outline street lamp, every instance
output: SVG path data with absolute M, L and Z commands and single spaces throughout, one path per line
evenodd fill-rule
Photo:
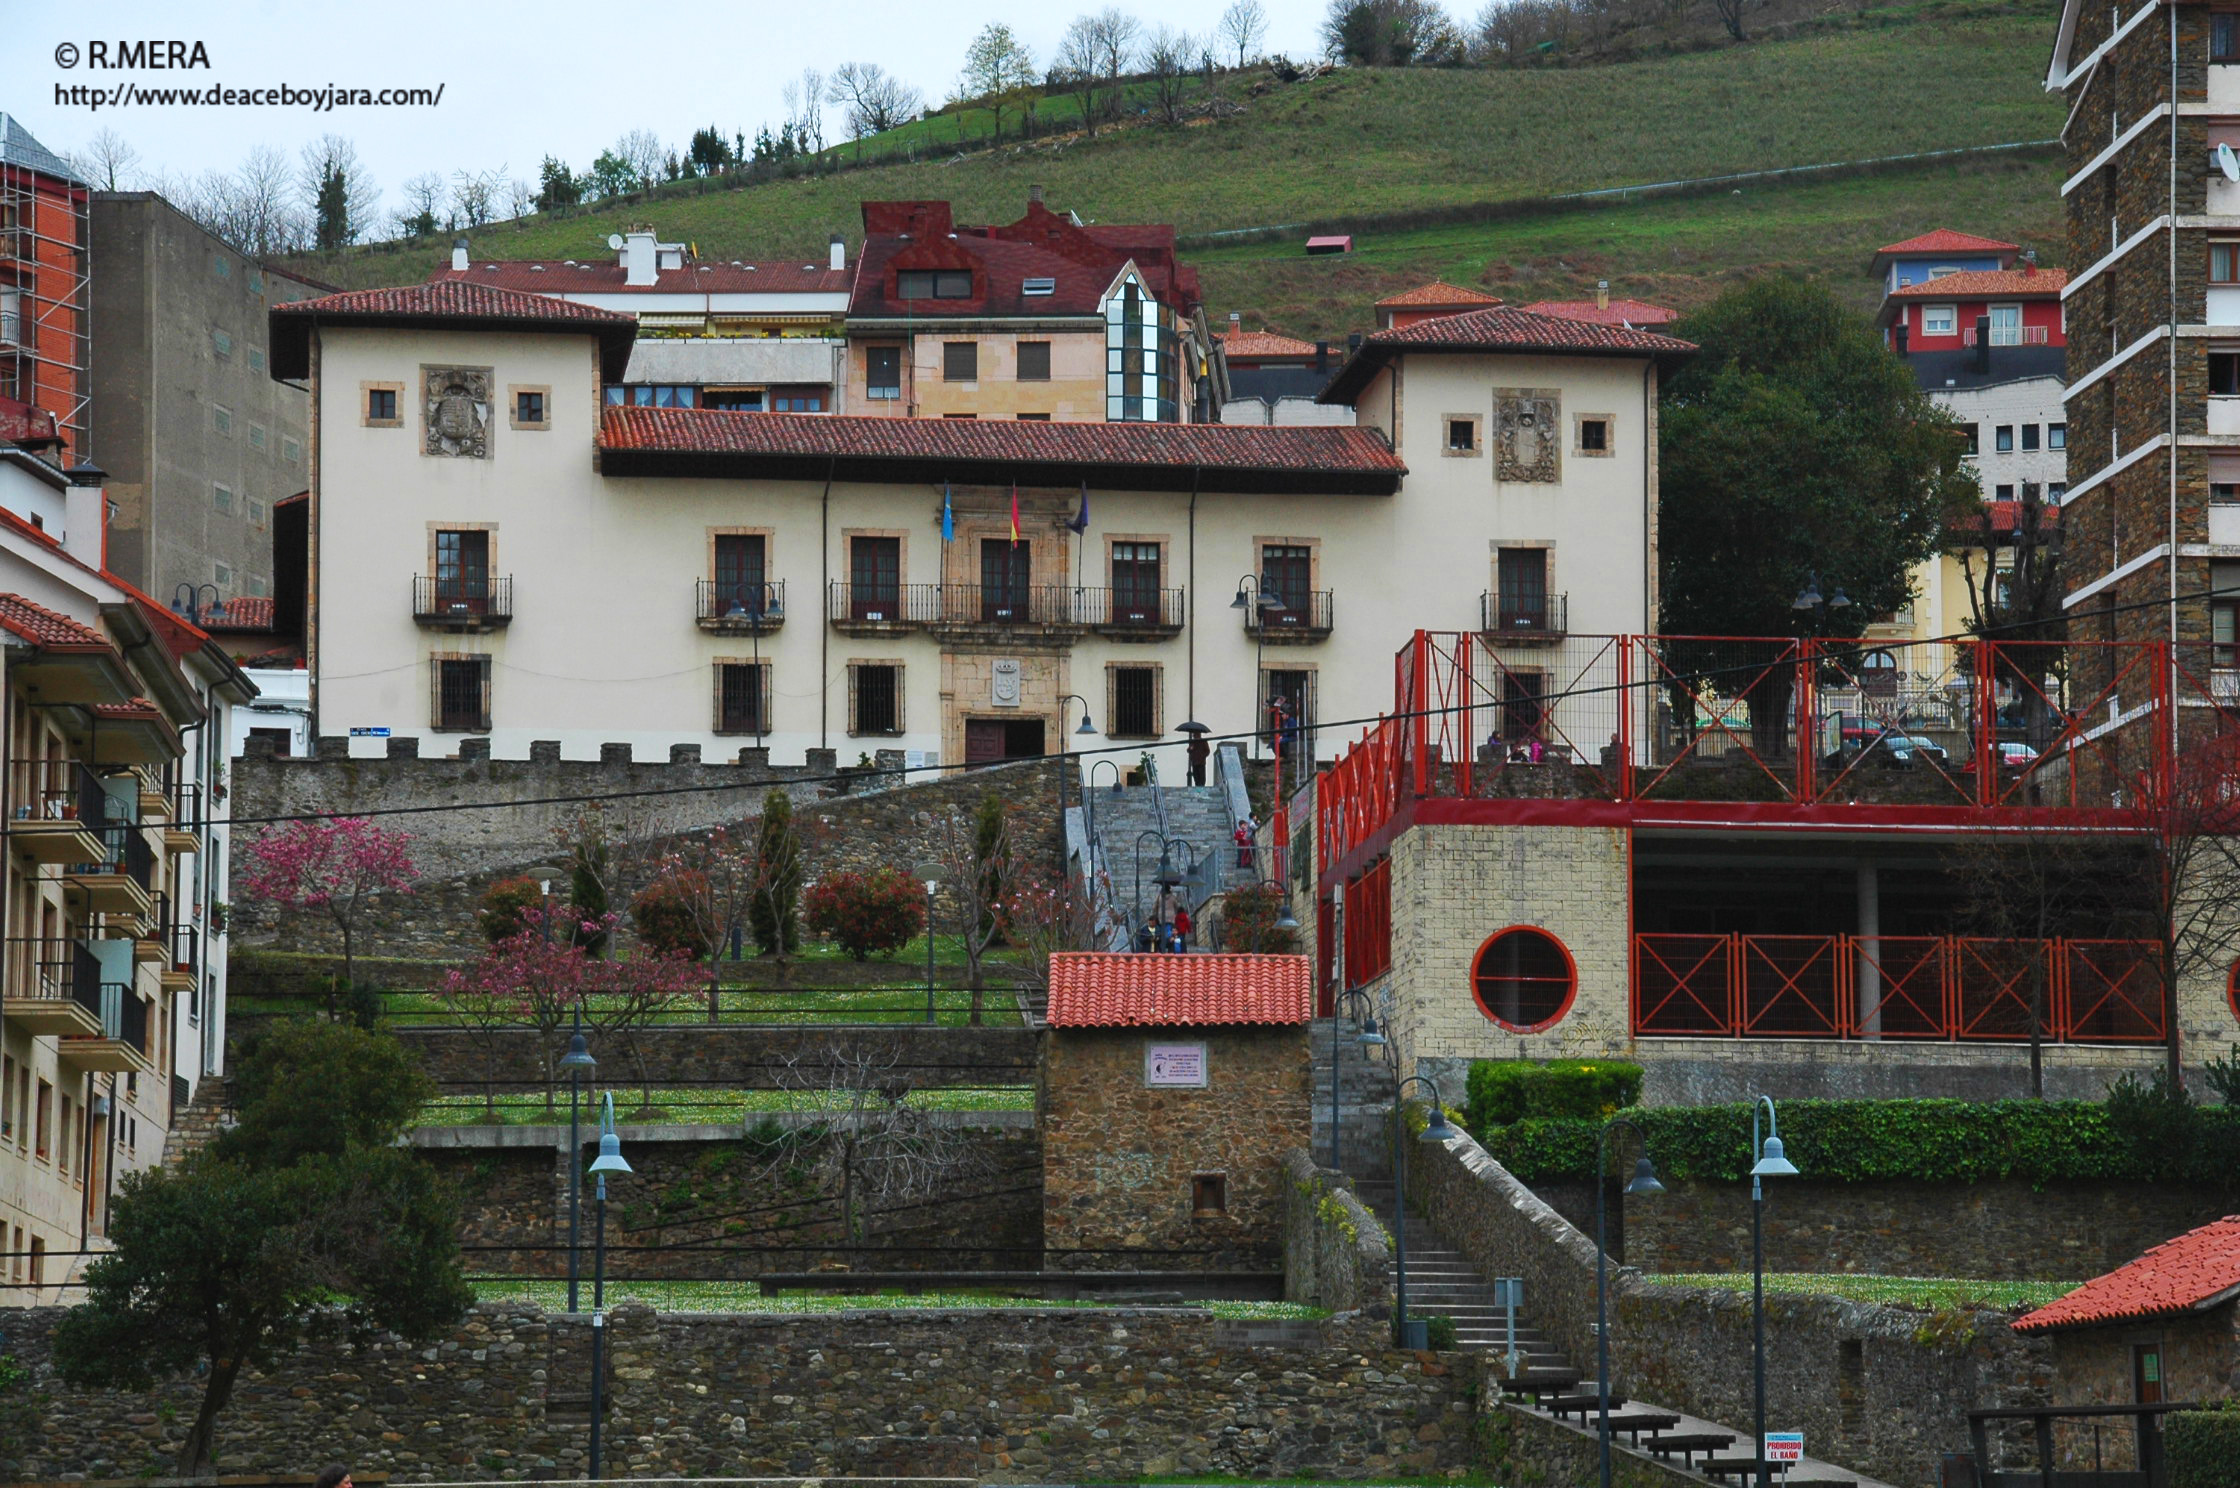
M 1330 1168 L 1341 1171 L 1339 1121 L 1339 1059 L 1342 1051 L 1341 1022 L 1348 1005 L 1357 1003 L 1361 1008 L 1360 1030 L 1355 1040 L 1365 1051 L 1384 1046 L 1387 1041 L 1377 1027 L 1370 998 L 1360 988 L 1342 990 L 1334 1001 L 1332 1019 Z
M 1262 666 L 1266 626 L 1263 617 L 1267 614 L 1284 610 L 1286 606 L 1268 575 L 1260 573 L 1243 575 L 1240 579 L 1231 609 L 1246 612 L 1248 627 L 1255 636 L 1255 673 L 1254 686 L 1256 707 L 1263 676 Z M 1275 795 L 1280 798 L 1281 792 L 1279 779 Z M 1255 717 L 1255 733 L 1259 723 Z
M 1138 833 L 1133 856 L 1134 886 L 1132 905 L 1136 926 L 1131 927 L 1131 940 L 1134 932 L 1144 921 L 1141 899 L 1142 857 L 1141 848 L 1146 838 L 1159 843 L 1161 850 L 1155 872 L 1155 884 L 1163 891 L 1181 884 L 1185 876 L 1177 867 L 1171 850 L 1178 844 L 1191 854 L 1195 868 L 1196 847 L 1185 839 L 1165 837 L 1157 828 L 1148 828 Z
M 1088 778 L 1083 788 L 1085 811 L 1085 830 L 1092 841 L 1096 839 L 1094 794 L 1096 789 L 1099 769 L 1109 767 L 1113 772 L 1109 787 L 1111 796 L 1118 797 L 1123 791 L 1121 766 L 1114 760 L 1107 758 L 1093 761 L 1087 771 Z
M 1643 1147 L 1632 1179 L 1625 1185 L 1624 1194 L 1650 1196 L 1664 1192 L 1647 1150 L 1646 1135 L 1630 1118 L 1615 1115 L 1604 1124 L 1598 1136 L 1595 1181 L 1596 1192 L 1598 1399 L 1599 1477 L 1601 1488 L 1610 1488 L 1611 1477 L 1609 1413 L 1609 1353 L 1607 1311 L 1606 1180 L 1609 1141 L 1613 1131 L 1621 1127 L 1633 1132 Z
M 1392 1110 L 1392 1138 L 1395 1185 L 1395 1253 L 1394 1274 L 1396 1283 L 1395 1316 L 1396 1341 L 1401 1348 L 1412 1347 L 1407 1309 L 1405 1234 L 1406 1226 L 1405 1158 L 1400 1138 L 1403 1098 L 1409 1085 L 1421 1084 L 1431 1091 L 1431 1110 L 1425 1129 L 1417 1136 L 1421 1142 L 1443 1144 L 1456 1134 L 1447 1123 L 1437 1085 L 1429 1076 L 1416 1074 L 1404 1077 L 1396 1085 Z
M 591 1418 L 588 1477 L 595 1481 L 602 1477 L 602 1438 L 604 1335 L 603 1291 L 604 1225 L 606 1202 L 606 1174 L 633 1171 L 621 1154 L 613 1113 L 611 1090 L 604 1095 L 599 1156 L 589 1165 L 596 1177 L 594 1307 L 592 1315 L 592 1363 Z
M 1762 1180 L 1766 1177 L 1798 1177 L 1799 1169 L 1786 1158 L 1777 1130 L 1774 1103 L 1770 1097 L 1759 1095 L 1752 1106 L 1752 1139 L 1753 1289 L 1756 1480 L 1758 1488 L 1770 1488 L 1770 1469 L 1765 1457 L 1766 1425 L 1766 1379 L 1763 1301 L 1763 1201 Z M 1761 1144 L 1758 1119 L 1761 1107 L 1766 1119 L 1766 1134 Z
M 926 891 L 925 930 L 927 945 L 926 982 L 927 997 L 926 1022 L 931 1027 L 936 1021 L 935 966 L 934 931 L 935 927 L 935 897 L 938 886 L 948 876 L 942 865 L 929 861 L 918 864 L 914 870 L 915 875 L 924 883 Z
M 571 1037 L 568 1048 L 558 1065 L 567 1071 L 570 1085 L 568 1309 L 573 1314 L 578 1307 L 580 1216 L 580 1177 L 582 1166 L 579 1127 L 579 1104 L 581 1080 L 597 1067 L 582 1030 L 580 997 L 573 1003 Z M 553 882 L 563 876 L 562 869 L 542 865 L 527 869 L 524 874 L 538 882 L 541 896 L 539 917 L 543 944 L 551 946 L 551 899 Z
M 1060 833 L 1061 858 L 1060 865 L 1062 877 L 1068 873 L 1065 820 L 1067 785 L 1067 777 L 1071 772 L 1072 749 L 1064 728 L 1070 702 L 1080 704 L 1082 712 L 1081 722 L 1073 732 L 1077 735 L 1093 735 L 1095 731 L 1086 700 L 1075 694 L 1063 694 L 1058 699 L 1058 718 L 1061 741 L 1061 768 L 1058 780 L 1058 821 Z
M 1818 574 L 1814 572 L 1808 576 L 1807 583 L 1792 602 L 1792 608 L 1799 611 L 1812 611 L 1820 609 L 1847 609 L 1853 604 L 1840 585 L 1832 586 L 1832 593 L 1824 599 L 1820 591 Z

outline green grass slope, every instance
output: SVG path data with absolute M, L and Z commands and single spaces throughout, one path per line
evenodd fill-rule
M 602 256 L 607 234 L 643 222 L 714 257 L 818 256 L 829 232 L 856 237 L 860 199 L 946 197 L 965 221 L 1010 220 L 1034 182 L 1089 220 L 1172 222 L 1185 236 L 1332 219 L 1360 222 L 1362 254 L 1343 264 L 1302 264 L 1290 242 L 1192 250 L 1209 279 L 1209 307 L 1312 336 L 1360 326 L 1376 294 L 1435 273 L 1513 296 L 1574 293 L 1606 276 L 1625 293 L 1692 302 L 1733 274 L 1776 263 L 1864 276 L 1862 248 L 1939 223 L 2027 238 L 2046 255 L 2056 224 L 2051 159 L 1745 189 L 1742 195 L 1659 201 L 1483 224 L 1386 231 L 1375 220 L 1614 186 L 2047 138 L 2060 127 L 2061 105 L 2038 85 L 2055 9 L 2036 0 L 2024 7 L 1945 5 L 1923 13 L 1869 12 L 1884 23 L 1620 65 L 1545 70 L 1344 71 L 1251 95 L 1252 74 L 1218 84 L 1242 112 L 1174 127 L 1142 122 L 1089 139 L 1074 134 L 924 163 L 876 166 L 740 187 L 692 181 L 638 199 L 484 227 L 474 234 L 476 254 L 517 258 Z M 443 257 L 442 243 L 370 248 L 301 265 L 312 276 L 352 287 L 419 280 Z M 911 127 L 940 139 L 940 119 Z

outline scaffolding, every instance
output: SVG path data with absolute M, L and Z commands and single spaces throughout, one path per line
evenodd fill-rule
M 84 456 L 89 432 L 90 386 L 90 188 L 83 183 L 22 162 L 0 159 L 0 395 L 22 400 L 53 414 L 73 456 Z

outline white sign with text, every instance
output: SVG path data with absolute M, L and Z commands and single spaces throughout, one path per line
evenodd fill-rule
M 1202 1043 L 1178 1044 L 1152 1043 L 1145 1046 L 1145 1083 L 1152 1087 L 1180 1087 L 1203 1088 L 1208 1085 L 1206 1045 Z

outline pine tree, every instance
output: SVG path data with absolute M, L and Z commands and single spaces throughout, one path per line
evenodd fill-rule
M 773 788 L 765 797 L 758 848 L 759 879 L 750 910 L 751 927 L 760 953 L 783 958 L 798 949 L 800 931 L 798 910 L 803 874 L 801 844 L 793 826 L 790 797 L 782 790 Z
M 337 252 L 348 245 L 352 237 L 348 183 L 345 173 L 339 165 L 330 163 L 321 170 L 315 204 L 315 242 L 320 252 Z

